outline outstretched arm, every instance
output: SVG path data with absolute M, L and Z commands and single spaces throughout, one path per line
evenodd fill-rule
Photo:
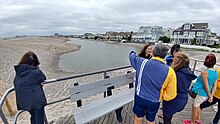
M 131 51 L 129 55 L 129 58 L 131 66 L 136 70 L 137 68 L 137 59 L 136 52 L 132 51 Z

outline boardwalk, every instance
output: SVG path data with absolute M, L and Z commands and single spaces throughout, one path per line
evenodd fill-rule
M 115 112 L 111 112 L 111 113 L 102 117 L 98 119 L 93 122 L 89 123 L 92 124 L 133 124 L 134 120 L 134 115 L 132 111 L 132 109 L 133 103 L 129 103 L 131 104 L 126 105 L 123 110 L 122 112 L 123 122 L 119 123 L 116 118 Z M 177 113 L 174 115 L 172 123 L 175 124 L 182 124 L 182 121 L 186 119 L 190 119 L 191 117 L 191 105 L 192 101 L 190 97 L 189 96 L 189 100 L 184 110 L 179 113 Z M 212 120 L 215 114 L 215 113 L 212 107 L 211 107 L 204 109 L 202 112 L 202 123 L 205 124 L 211 124 L 211 120 Z M 73 115 L 69 116 L 67 116 L 62 118 L 61 117 L 59 121 L 55 123 L 53 122 L 50 123 L 53 124 L 75 124 Z M 162 122 L 162 118 L 161 120 L 157 115 L 156 120 L 156 124 L 159 124 L 159 122 Z M 158 115 L 161 115 L 161 110 L 159 110 L 158 113 Z M 146 120 L 144 118 L 143 124 L 146 124 Z

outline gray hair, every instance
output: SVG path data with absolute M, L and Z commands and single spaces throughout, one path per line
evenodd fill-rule
M 162 58 L 163 60 L 165 58 L 167 54 L 169 49 L 168 48 L 165 44 L 161 43 L 159 43 L 155 45 L 153 51 L 153 56 Z

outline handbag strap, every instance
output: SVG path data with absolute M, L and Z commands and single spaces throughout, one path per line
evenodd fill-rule
M 136 91 L 137 91 L 136 94 L 139 95 L 140 91 L 141 83 L 142 73 L 143 75 L 143 70 L 145 66 L 145 65 L 148 61 L 150 59 L 144 59 L 144 60 L 141 65 L 139 72 L 138 79 L 138 83 Z

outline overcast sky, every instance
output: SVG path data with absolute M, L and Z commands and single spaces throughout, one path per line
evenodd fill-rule
M 207 22 L 212 31 L 215 32 L 220 33 L 220 0 L 55 0 L 0 0 L 0 37 L 6 37 L 18 35 L 52 35 L 56 32 L 60 34 L 82 34 L 85 32 L 100 33 L 104 33 L 107 31 L 137 31 L 140 26 L 155 25 L 161 26 L 164 28 L 175 28 L 179 27 L 184 23 Z

